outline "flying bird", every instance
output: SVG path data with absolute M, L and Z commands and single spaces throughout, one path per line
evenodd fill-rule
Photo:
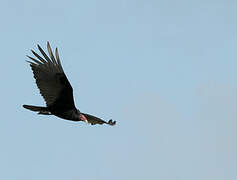
M 75 121 L 83 121 L 89 123 L 93 125 L 98 124 L 104 124 L 115 125 L 117 121 L 112 121 L 112 119 L 107 122 L 99 118 L 92 115 L 80 112 L 80 110 L 75 107 L 73 95 L 73 90 L 63 70 L 59 56 L 58 49 L 55 49 L 55 58 L 51 48 L 49 42 L 47 42 L 47 46 L 49 57 L 38 44 L 39 51 L 43 55 L 41 56 L 31 49 L 31 51 L 35 57 L 26 56 L 32 60 L 27 62 L 29 63 L 41 95 L 42 95 L 46 103 L 46 107 L 37 106 L 29 105 L 23 105 L 23 107 L 29 110 L 34 111 L 39 113 L 37 114 L 48 115 L 54 115 L 61 118 L 68 120 Z

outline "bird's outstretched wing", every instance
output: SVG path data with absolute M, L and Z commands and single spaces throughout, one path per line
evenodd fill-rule
M 56 59 L 54 56 L 51 48 L 49 42 L 47 42 L 47 47 L 49 55 L 49 56 L 45 53 L 39 45 L 38 44 L 38 48 L 42 55 L 42 57 L 38 54 L 35 51 L 31 50 L 33 54 L 34 54 L 36 58 L 35 58 L 28 56 L 32 61 L 26 61 L 29 62 L 33 72 L 36 83 L 40 91 L 40 92 L 44 99 L 48 107 L 52 106 L 63 109 L 70 109 L 75 108 L 73 97 L 73 90 L 64 72 L 60 61 L 59 54 L 57 48 L 55 50 Z
M 88 114 L 82 113 L 86 118 L 88 122 L 89 123 L 93 125 L 98 124 L 105 124 L 103 123 L 107 124 L 112 125 L 112 126 L 116 124 L 116 121 L 112 121 L 112 119 L 107 122 L 99 118 Z

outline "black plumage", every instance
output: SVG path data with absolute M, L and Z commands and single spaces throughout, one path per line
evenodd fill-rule
M 115 125 L 116 121 L 110 120 L 107 122 L 97 117 L 88 114 L 82 113 L 75 107 L 73 96 L 73 90 L 63 70 L 60 60 L 58 50 L 56 47 L 55 52 L 55 58 L 51 48 L 49 42 L 47 42 L 47 46 L 49 57 L 38 44 L 38 48 L 42 55 L 42 57 L 38 54 L 35 51 L 31 50 L 33 54 L 37 57 L 35 58 L 28 56 L 32 61 L 27 61 L 30 65 L 33 72 L 36 83 L 40 91 L 40 93 L 43 97 L 46 103 L 46 107 L 35 106 L 29 105 L 23 105 L 24 108 L 34 111 L 38 112 L 38 114 L 50 115 L 54 115 L 61 118 L 74 121 L 83 121 L 93 124 L 91 125 L 98 124 L 103 124 L 105 123 L 111 125 Z

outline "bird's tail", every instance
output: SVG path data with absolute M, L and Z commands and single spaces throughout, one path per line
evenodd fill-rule
M 23 105 L 23 107 L 29 110 L 38 112 L 38 114 L 43 114 L 48 115 L 52 114 L 48 111 L 47 107 L 34 106 L 30 105 Z

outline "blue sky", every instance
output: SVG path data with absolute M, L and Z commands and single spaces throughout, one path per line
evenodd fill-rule
M 50 179 L 91 180 L 129 180 L 133 179 L 142 180 L 146 179 L 155 180 L 159 179 L 168 180 L 210 180 L 237 179 L 236 169 L 237 165 L 236 121 L 237 93 L 237 46 L 236 1 L 219 1 L 203 0 L 199 1 L 171 0 L 165 1 L 145 0 L 97 1 L 93 0 L 85 1 L 51 1 L 9 0 L 0 2 L 1 38 L 0 47 L 1 51 L 0 72 L 1 87 L 0 156 L 0 178 L 9 180 L 22 179 L 46 180 Z M 62 120 L 53 116 L 40 116 L 22 108 L 22 104 L 44 105 L 44 103 L 35 84 L 30 67 L 25 61 L 27 55 L 31 55 L 30 49 L 36 50 L 36 44 L 40 44 L 46 50 L 46 41 L 50 41 L 52 48 L 58 47 L 64 70 L 73 87 L 75 103 L 80 110 L 107 119 L 113 118 L 117 123 L 116 127 L 102 126 L 94 126 Z

